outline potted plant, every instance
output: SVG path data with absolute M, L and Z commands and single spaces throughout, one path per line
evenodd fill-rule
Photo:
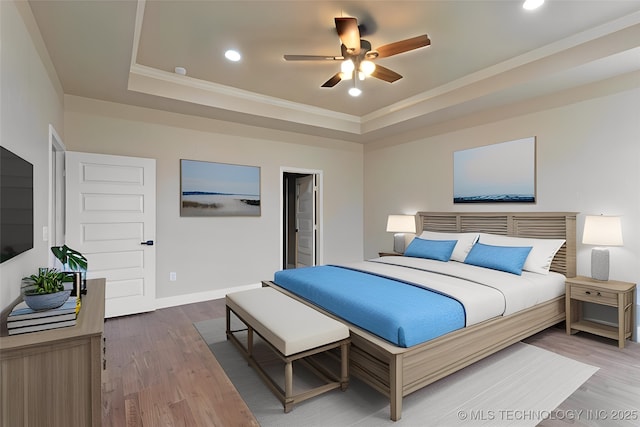
M 65 269 L 68 269 L 72 272 L 78 272 L 81 276 L 80 283 L 75 283 L 74 289 L 76 288 L 75 293 L 78 297 L 82 293 L 86 293 L 86 278 L 85 276 L 88 264 L 87 258 L 79 252 L 69 247 L 66 244 L 61 246 L 55 246 L 51 247 L 51 250 L 54 255 L 60 262 Z
M 23 299 L 28 306 L 34 310 L 46 310 L 56 308 L 62 305 L 70 296 L 71 290 L 65 290 L 64 283 L 66 275 L 54 268 L 40 268 L 38 274 L 34 274 L 25 278 L 24 276 L 21 288 Z
M 61 246 L 54 246 L 50 248 L 55 257 L 60 261 L 62 265 L 67 267 L 74 271 L 86 271 L 88 263 L 87 262 L 87 258 L 83 256 L 80 252 L 70 248 L 66 244 Z

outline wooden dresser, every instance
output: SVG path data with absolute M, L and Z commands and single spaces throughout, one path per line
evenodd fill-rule
M 87 294 L 83 296 L 82 307 L 75 326 L 11 336 L 7 335 L 6 316 L 14 304 L 2 313 L 0 332 L 0 367 L 1 393 L 0 426 L 48 426 L 73 427 L 100 426 L 102 421 L 101 380 L 104 353 L 103 346 L 105 279 L 93 279 L 87 281 Z

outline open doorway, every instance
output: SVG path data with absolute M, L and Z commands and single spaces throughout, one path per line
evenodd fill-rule
M 48 246 L 58 246 L 64 244 L 65 226 L 65 178 L 64 174 L 65 164 L 65 146 L 52 124 L 49 124 L 49 179 L 50 183 L 49 194 L 49 211 L 47 232 Z M 49 266 L 55 266 L 55 258 L 52 253 L 49 253 Z
M 321 176 L 318 171 L 282 170 L 282 268 L 285 269 L 305 267 L 319 264 L 320 228 L 320 180 Z

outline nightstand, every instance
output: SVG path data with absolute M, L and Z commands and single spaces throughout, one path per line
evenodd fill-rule
M 386 256 L 402 256 L 404 255 L 396 252 L 379 252 L 379 256 L 381 257 Z
M 624 348 L 626 339 L 631 338 L 633 330 L 636 284 L 632 283 L 612 280 L 606 281 L 600 281 L 582 276 L 575 277 L 566 279 L 566 331 L 568 335 L 578 331 L 582 331 L 618 340 L 618 347 Z M 618 316 L 618 326 L 611 326 L 583 319 L 582 306 L 583 301 L 617 308 Z

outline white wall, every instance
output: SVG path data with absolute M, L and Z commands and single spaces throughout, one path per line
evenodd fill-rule
M 640 283 L 639 255 L 640 251 L 640 88 L 637 75 L 633 87 L 620 91 L 618 86 L 603 95 L 600 89 L 593 98 L 563 106 L 421 139 L 395 146 L 380 144 L 376 147 L 365 148 L 365 257 L 371 257 L 381 250 L 391 250 L 393 237 L 385 231 L 386 216 L 391 213 L 413 214 L 420 210 L 443 211 L 503 210 L 568 211 L 578 212 L 577 231 L 579 241 L 578 248 L 577 271 L 579 275 L 590 275 L 590 247 L 580 244 L 585 214 L 622 215 L 624 246 L 610 248 L 611 255 L 610 278 Z M 529 136 L 537 137 L 537 201 L 535 205 L 454 205 L 452 201 L 453 185 L 453 151 L 517 139 Z
M 377 251 L 390 249 L 393 237 L 383 230 L 387 213 L 414 213 L 420 210 L 444 211 L 461 210 L 499 210 L 574 211 L 579 213 L 578 233 L 580 237 L 585 214 L 622 215 L 624 247 L 611 248 L 611 277 L 620 280 L 636 281 L 640 278 L 637 263 L 640 250 L 640 190 L 640 125 L 638 112 L 640 107 L 640 87 L 582 102 L 466 129 L 390 147 L 365 151 L 365 257 L 373 256 Z M 537 201 L 535 205 L 518 204 L 456 205 L 452 204 L 454 151 L 535 135 L 537 142 Z M 590 247 L 578 246 L 578 274 L 590 275 Z
M 184 295 L 215 295 L 215 291 L 254 284 L 273 277 L 273 273 L 280 268 L 280 201 L 281 193 L 280 172 L 282 167 L 322 170 L 324 232 L 322 261 L 326 263 L 363 259 L 363 150 L 362 145 L 264 129 L 71 96 L 65 96 L 65 145 L 69 151 L 77 151 L 154 158 L 157 166 L 157 298 L 166 300 L 160 306 L 170 305 L 170 301 L 188 301 Z M 179 216 L 180 158 L 257 166 L 261 167 L 261 189 L 262 213 L 260 217 L 225 217 L 191 218 Z M 168 280 L 170 271 L 176 271 L 178 280 L 172 283 Z
M 34 248 L 12 259 L 0 264 L 0 309 L 5 307 L 18 297 L 21 278 L 37 272 L 38 267 L 47 266 L 49 258 L 49 243 L 43 240 L 43 227 L 48 225 L 48 189 L 49 123 L 61 133 L 63 120 L 62 92 L 49 58 L 44 50 L 43 43 L 27 2 L 0 1 L 0 38 L 2 45 L 0 52 L 0 144 L 34 165 Z

